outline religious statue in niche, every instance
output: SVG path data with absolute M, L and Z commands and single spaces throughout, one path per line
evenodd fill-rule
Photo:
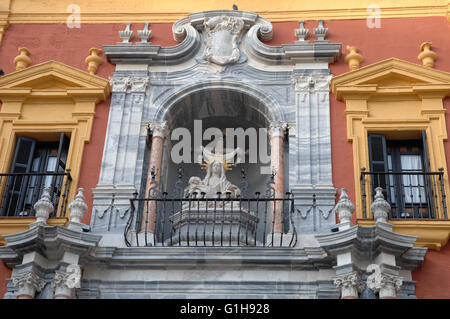
M 203 161 L 202 168 L 206 170 L 206 175 L 202 181 L 197 175 L 190 178 L 189 183 L 184 192 L 184 196 L 192 198 L 194 193 L 196 192 L 199 198 L 204 192 L 204 198 L 217 198 L 219 192 L 221 197 L 226 197 L 228 192 L 231 199 L 240 195 L 240 189 L 229 181 L 226 176 L 226 171 L 231 170 L 233 165 L 240 163 L 243 152 L 239 147 L 233 150 L 225 149 L 223 143 L 223 138 L 219 138 L 213 147 L 207 148 L 201 147 L 203 157 L 202 160 Z M 238 155 L 236 161 L 234 159 L 236 155 Z
M 239 42 L 239 38 L 244 28 L 244 22 L 241 18 L 226 16 L 219 16 L 207 19 L 204 23 L 207 42 L 206 47 L 203 54 L 203 58 L 208 61 L 220 65 L 224 65 L 237 62 L 240 57 L 240 51 L 238 46 Z

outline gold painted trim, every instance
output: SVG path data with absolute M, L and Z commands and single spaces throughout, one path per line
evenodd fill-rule
M 75 197 L 78 185 L 83 154 L 85 144 L 90 142 L 96 104 L 101 100 L 105 100 L 110 93 L 110 85 L 108 80 L 99 77 L 55 61 L 49 61 L 11 73 L 0 78 L 0 99 L 3 103 L 0 114 L 0 172 L 9 172 L 17 135 L 24 134 L 39 137 L 39 134 L 57 133 L 64 132 L 70 136 L 70 144 L 66 167 L 71 170 L 72 182 L 68 198 L 68 203 Z M 0 217 L 0 234 L 5 234 L 11 226 L 14 233 L 18 226 L 21 230 L 35 218 L 28 218 Z M 36 110 L 41 106 L 45 108 L 44 113 Z M 2 197 L 3 189 L 0 189 L 0 201 Z
M 29 229 L 29 225 L 36 221 L 36 217 L 0 217 L 0 246 L 6 245 L 6 241 L 3 236 L 4 235 L 13 234 L 23 232 Z M 50 226 L 55 226 L 57 225 L 62 226 L 66 226 L 68 219 L 67 217 L 61 217 L 57 218 L 49 218 L 46 223 Z
M 124 23 L 128 22 L 137 23 L 149 22 L 154 23 L 172 23 L 187 16 L 192 13 L 213 10 L 231 10 L 234 0 L 226 0 L 219 3 L 205 0 L 186 1 L 182 0 L 175 0 L 163 2 L 154 0 L 143 1 L 137 0 L 122 1 L 118 0 L 110 0 L 107 6 L 87 0 L 80 0 L 76 2 L 80 9 L 80 23 Z M 239 4 L 239 10 L 254 12 L 273 22 L 324 19 L 329 20 L 366 19 L 372 15 L 369 6 L 376 4 L 371 0 L 349 0 L 338 2 L 332 0 L 311 2 L 284 0 L 274 2 L 270 0 L 248 0 Z M 66 23 L 69 17 L 76 12 L 68 6 L 73 5 L 72 0 L 47 0 L 44 6 L 39 2 L 32 0 L 8 1 L 4 6 L 0 5 L 0 13 L 4 12 L 8 15 L 6 19 L 9 23 Z M 404 0 L 400 2 L 396 0 L 384 0 L 380 8 L 380 18 L 424 17 L 437 16 L 450 17 L 450 3 L 446 0 Z
M 430 249 L 439 251 L 439 250 L 446 245 L 450 237 L 450 220 L 390 220 L 389 223 L 393 224 L 393 231 L 399 233 L 406 235 L 418 236 L 419 237 L 413 246 L 420 247 L 426 247 Z M 358 218 L 357 223 L 363 226 L 371 226 L 375 224 L 375 220 L 359 219 Z

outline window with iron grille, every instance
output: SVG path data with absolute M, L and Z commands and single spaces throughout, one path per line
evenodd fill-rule
M 43 142 L 29 137 L 19 136 L 17 140 L 10 172 L 5 174 L 1 174 L 2 184 L 4 188 L 3 196 L 1 206 L 1 216 L 33 216 L 34 212 L 33 205 L 40 197 L 44 188 L 48 187 L 51 191 L 52 201 L 56 209 L 58 206 L 61 195 L 67 195 L 66 163 L 68 154 L 70 139 L 64 133 L 60 133 L 58 141 L 49 141 Z
M 436 192 L 439 186 L 438 173 L 430 172 L 427 152 L 425 131 L 422 131 L 422 139 L 398 140 L 387 139 L 385 135 L 377 134 L 369 134 L 368 138 L 369 142 L 370 175 L 373 197 L 376 187 L 381 187 L 386 200 L 390 201 L 391 207 L 390 218 L 433 218 L 436 203 L 435 202 Z

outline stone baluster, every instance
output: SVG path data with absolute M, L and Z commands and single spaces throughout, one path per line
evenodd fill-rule
M 271 167 L 273 172 L 275 172 L 274 180 L 275 198 L 284 198 L 284 139 L 287 132 L 287 123 L 283 122 L 272 122 L 269 127 L 269 131 L 271 147 Z M 283 201 L 276 201 L 275 206 L 272 212 L 271 220 L 273 227 L 270 231 L 279 232 L 283 231 Z
M 162 163 L 163 149 L 164 142 L 167 137 L 169 132 L 167 122 L 165 121 L 158 123 L 149 123 L 149 129 L 152 134 L 152 142 L 150 154 L 150 161 L 148 169 L 146 186 L 144 195 L 147 199 L 151 185 L 152 179 L 151 173 L 153 168 L 156 174 L 155 181 L 159 184 L 160 180 Z M 148 212 L 147 221 L 147 231 L 154 234 L 154 224 L 156 216 L 156 209 L 155 202 L 151 201 L 148 205 L 148 210 L 147 207 L 147 202 L 145 203 L 144 208 L 144 214 Z M 145 218 L 144 215 L 142 222 L 141 230 L 144 231 L 146 227 Z M 154 236 L 149 236 L 150 239 Z
M 12 277 L 12 282 L 14 287 L 18 288 L 17 299 L 34 299 L 36 292 L 40 292 L 45 286 L 46 282 L 32 271 L 30 271 L 24 274 L 18 275 Z
M 351 217 L 352 219 L 352 214 L 355 209 L 354 205 L 353 204 L 348 197 L 347 192 L 348 191 L 344 188 L 341 189 L 341 194 L 338 202 L 335 207 L 335 210 L 338 214 L 340 220 L 339 229 L 340 230 L 344 230 L 349 228 L 352 226 Z

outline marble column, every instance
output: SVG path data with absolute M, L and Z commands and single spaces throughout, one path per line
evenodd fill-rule
M 152 142 L 150 154 L 150 159 L 148 169 L 145 192 L 144 196 L 148 199 L 152 180 L 152 170 L 155 174 L 155 179 L 156 183 L 160 183 L 164 142 L 167 137 L 169 132 L 166 120 L 165 121 L 158 123 L 149 123 L 149 129 L 152 135 Z M 154 233 L 155 228 L 154 227 L 156 216 L 156 203 L 153 201 L 149 202 L 145 202 L 144 206 L 141 230 L 143 231 L 147 230 L 149 232 Z
M 273 172 L 275 172 L 274 180 L 275 198 L 284 198 L 285 189 L 284 188 L 284 140 L 287 129 L 287 123 L 283 122 L 272 122 L 269 127 L 269 131 L 271 147 L 271 167 Z M 271 219 L 271 231 L 278 232 L 283 232 L 283 201 L 276 201 L 272 210 Z

